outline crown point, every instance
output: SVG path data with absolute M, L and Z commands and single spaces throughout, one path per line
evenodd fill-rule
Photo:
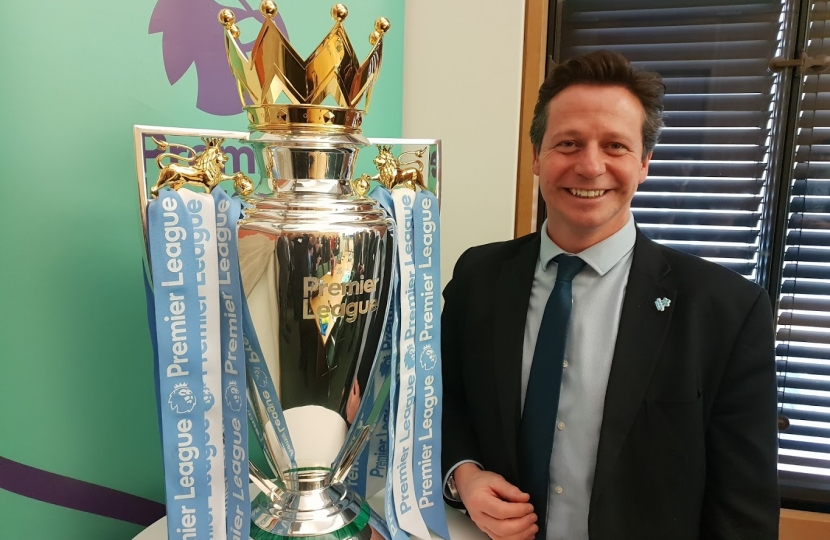
M 235 23 L 235 16 L 233 12 L 229 9 L 225 8 L 220 11 L 218 15 L 218 20 L 224 27 L 228 28 Z
M 278 10 L 276 5 L 273 0 L 264 0 L 260 5 L 260 11 L 266 18 L 271 19 L 276 16 Z
M 390 21 L 386 17 L 381 17 L 376 20 L 375 25 L 375 30 L 381 34 L 386 33 L 390 29 L 391 25 Z
M 339 22 L 343 21 L 347 18 L 348 14 L 348 10 L 346 6 L 342 4 L 337 4 L 332 7 L 331 14 L 332 18 Z

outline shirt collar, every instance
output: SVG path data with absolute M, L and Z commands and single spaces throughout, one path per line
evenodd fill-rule
M 635 220 L 631 215 L 625 225 L 615 234 L 577 254 L 583 261 L 601 276 L 605 275 L 609 271 L 627 255 L 634 247 L 636 236 Z M 547 233 L 547 220 L 544 221 L 541 232 L 541 242 L 539 256 L 539 261 L 542 265 L 543 270 L 547 270 L 552 259 L 560 254 L 569 254 L 551 240 Z

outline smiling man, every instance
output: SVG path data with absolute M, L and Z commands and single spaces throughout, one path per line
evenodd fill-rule
M 727 269 L 656 244 L 637 230 L 630 208 L 637 187 L 646 180 L 650 160 L 659 135 L 664 87 L 658 74 L 636 70 L 621 55 L 602 50 L 569 60 L 555 68 L 541 87 L 530 133 L 534 148 L 534 165 L 548 217 L 540 232 L 515 240 L 472 248 L 462 255 L 446 288 L 442 338 L 445 401 L 443 462 L 446 499 L 464 505 L 476 525 L 493 539 L 520 540 L 777 539 L 779 502 L 777 489 L 776 398 L 773 319 L 766 291 Z

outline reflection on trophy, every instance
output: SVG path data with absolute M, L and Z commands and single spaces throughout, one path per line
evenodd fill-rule
M 306 61 L 301 58 L 273 22 L 277 7 L 268 0 L 260 8 L 266 19 L 249 58 L 240 50 L 234 14 L 226 8 L 218 16 L 224 26 L 228 59 L 250 122 L 249 130 L 262 179 L 248 202 L 253 205 L 239 229 L 239 255 L 242 284 L 266 366 L 279 396 L 293 447 L 293 457 L 269 415 L 270 402 L 252 388 L 261 383 L 256 373 L 248 373 L 248 398 L 271 472 L 254 471 L 254 480 L 262 492 L 252 503 L 252 538 L 283 536 L 369 537 L 368 504 L 341 483 L 374 426 L 355 426 L 347 439 L 375 364 L 388 309 L 395 251 L 393 223 L 373 200 L 364 197 L 366 190 L 353 191 L 351 179 L 358 150 L 369 143 L 359 131 L 364 112 L 356 107 L 361 100 L 368 101 L 380 68 L 383 34 L 390 28 L 387 19 L 379 18 L 369 38 L 372 49 L 364 62 L 360 64 L 342 25 L 348 14 L 344 5 L 333 7 L 334 27 Z M 382 407 L 382 398 L 372 405 Z

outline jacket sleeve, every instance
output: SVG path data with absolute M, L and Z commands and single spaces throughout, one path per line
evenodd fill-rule
M 700 538 L 739 540 L 777 540 L 780 505 L 777 480 L 777 397 L 773 318 L 767 293 L 760 291 L 740 330 L 714 399 L 706 432 L 706 485 L 701 516 Z
M 465 336 L 464 314 L 466 310 L 465 271 L 465 267 L 468 251 L 461 256 L 456 264 L 451 281 L 446 286 L 444 292 L 444 305 L 441 322 L 442 371 L 443 377 L 443 396 L 444 402 L 442 424 L 442 472 L 447 473 L 462 461 L 472 461 L 481 462 L 477 440 L 467 405 L 464 386 L 463 367 L 463 343 L 471 336 Z M 444 473 L 441 477 L 446 480 Z

